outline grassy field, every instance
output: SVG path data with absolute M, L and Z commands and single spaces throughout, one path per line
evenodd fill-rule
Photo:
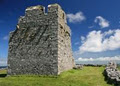
M 84 69 L 82 70 L 70 70 L 62 73 L 61 75 L 57 76 L 37 76 L 33 75 L 29 76 L 31 75 L 14 76 L 4 77 L 0 77 L 0 82 L 0 86 L 111 86 L 113 85 L 109 85 L 105 82 L 107 81 L 104 81 L 104 75 L 103 77 L 102 73 L 104 69 L 104 67 L 84 67 Z M 5 74 L 5 70 L 1 71 L 0 72 L 0 76 L 3 74 Z
M 120 65 L 119 63 L 118 68 L 120 71 Z

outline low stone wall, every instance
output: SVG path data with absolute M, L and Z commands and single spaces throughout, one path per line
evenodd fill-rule
M 105 80 L 108 82 L 106 83 L 113 84 L 116 86 L 120 86 L 120 72 L 117 68 L 117 66 L 115 62 L 110 62 L 105 69 L 103 73 L 105 77 Z

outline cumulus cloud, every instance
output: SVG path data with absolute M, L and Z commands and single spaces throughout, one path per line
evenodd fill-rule
M 94 22 L 99 24 L 101 28 L 104 28 L 109 27 L 109 21 L 100 16 L 97 16 L 94 21 Z
M 89 32 L 89 34 L 85 37 L 83 38 L 85 38 L 83 42 L 82 40 L 82 44 L 79 48 L 79 52 L 81 53 L 88 52 L 100 52 L 110 50 L 115 50 L 119 48 L 120 48 L 120 29 L 115 29 L 117 30 L 110 30 L 102 33 L 101 31 L 93 31 Z
M 110 30 L 106 32 L 105 31 L 104 36 L 105 36 L 114 34 L 115 30 Z
M 85 62 L 90 61 L 120 61 L 120 56 L 116 56 L 112 57 L 105 57 L 93 58 L 83 58 L 81 57 L 76 60 L 77 61 L 87 61 Z
M 0 66 L 6 66 L 7 64 L 7 59 L 5 58 L 0 58 Z
M 9 36 L 7 35 L 3 37 L 3 40 L 8 40 L 9 38 Z
M 85 20 L 86 18 L 82 12 L 78 12 L 75 14 L 71 14 L 73 13 L 67 14 L 68 21 L 71 23 L 81 22 Z

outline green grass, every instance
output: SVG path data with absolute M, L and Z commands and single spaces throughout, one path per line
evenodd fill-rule
M 120 70 L 120 65 L 118 65 L 118 69 Z
M 104 67 L 84 67 L 84 69 L 82 70 L 70 70 L 62 73 L 58 76 L 45 76 L 29 75 L 25 75 L 15 76 L 11 76 L 3 78 L 1 76 L 0 81 L 0 86 L 111 86 L 113 85 L 109 85 L 105 82 L 107 81 L 104 81 L 104 75 L 103 77 L 102 73 L 104 69 Z M 4 74 L 5 71 L 1 71 L 0 70 L 0 74 L 2 72 Z
M 6 74 L 8 72 L 5 70 L 0 70 L 0 74 Z

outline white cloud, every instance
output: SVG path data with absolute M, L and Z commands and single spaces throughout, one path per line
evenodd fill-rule
M 99 24 L 101 28 L 104 28 L 109 27 L 109 21 L 108 21 L 102 17 L 101 16 L 97 16 L 94 21 L 94 22 Z
M 114 30 L 110 30 L 104 33 L 105 36 L 109 35 L 107 36 L 114 34 L 115 31 Z
M 75 14 L 71 14 L 73 13 L 67 14 L 68 21 L 71 23 L 81 22 L 85 20 L 86 18 L 82 12 L 78 12 Z
M 115 50 L 119 48 L 120 48 L 120 29 L 115 29 L 117 30 L 110 30 L 103 33 L 100 31 L 91 31 L 85 38 L 84 42 L 81 43 L 83 44 L 79 47 L 79 51 L 80 53 L 89 52 L 100 52 L 110 50 Z
M 85 39 L 85 37 L 83 36 L 81 36 L 81 40 L 84 41 Z
M 77 42 L 76 41 L 75 45 L 79 45 L 81 43 Z
M 94 26 L 93 24 L 92 26 L 88 26 L 88 28 L 93 28 Z
M 120 61 L 120 56 L 115 56 L 113 57 L 105 57 L 93 58 L 81 58 L 81 57 L 76 60 L 77 61 Z
M 85 37 L 83 36 L 81 36 L 81 43 L 84 43 L 85 41 Z
M 7 64 L 7 59 L 5 58 L 0 58 L 0 66 L 6 66 Z
M 101 46 L 102 36 L 101 31 L 93 31 L 89 33 L 86 39 L 83 43 L 81 47 L 80 45 L 80 49 L 79 47 L 81 53 L 86 52 L 97 52 L 101 51 Z
M 3 37 L 3 40 L 8 40 L 9 38 L 9 36 L 7 35 Z

